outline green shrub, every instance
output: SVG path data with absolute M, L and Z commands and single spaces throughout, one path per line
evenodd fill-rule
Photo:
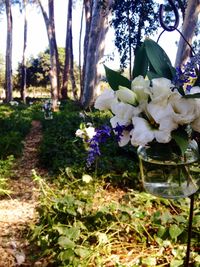
M 7 159 L 3 160 L 0 160 L 0 195 L 4 195 L 7 194 L 7 195 L 11 192 L 8 190 L 7 179 L 9 177 L 10 177 L 14 162 L 14 158 L 11 154 L 11 156 L 8 156 Z

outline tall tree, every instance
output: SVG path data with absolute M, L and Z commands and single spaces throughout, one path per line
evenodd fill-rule
M 144 37 L 150 35 L 155 32 L 158 27 L 158 5 L 152 0 L 134 0 L 136 1 L 129 0 L 125 1 L 115 0 L 113 5 L 112 12 L 113 17 L 112 18 L 112 24 L 114 28 L 115 32 L 115 44 L 118 49 L 120 56 L 120 61 L 122 69 L 128 65 L 131 65 L 131 62 L 133 53 L 141 43 Z
M 23 4 L 24 20 L 24 32 L 23 49 L 22 61 L 21 68 L 22 74 L 21 91 L 20 89 L 21 97 L 22 101 L 25 102 L 26 100 L 26 80 L 27 76 L 26 61 L 26 57 L 27 39 L 27 0 L 23 0 Z
M 198 20 L 198 16 L 200 12 L 200 1 L 198 0 L 188 0 L 184 19 L 182 29 L 182 33 L 185 38 L 190 45 L 192 44 L 192 40 L 194 36 L 195 32 L 195 28 L 197 25 Z M 175 66 L 182 66 L 188 58 L 190 55 L 191 49 L 182 37 L 180 37 L 177 53 L 176 57 Z
M 63 77 L 63 82 L 62 89 L 61 94 L 62 92 L 62 98 L 66 99 L 68 92 L 68 82 L 69 78 L 70 78 L 72 86 L 73 96 L 77 101 L 77 91 L 75 78 L 74 73 L 74 62 L 73 47 L 72 38 L 73 40 L 72 33 L 72 0 L 68 0 L 68 6 L 67 25 L 66 39 L 65 50 L 65 63 Z
M 99 64 L 102 57 L 104 53 L 105 45 L 105 40 L 106 34 L 108 30 L 109 25 L 108 16 L 110 12 L 110 8 L 112 4 L 113 0 L 107 0 L 101 1 L 95 0 L 91 2 L 92 6 L 92 9 L 90 22 L 88 36 L 88 42 L 85 43 L 84 60 L 85 61 L 84 66 L 84 70 L 82 79 L 83 81 L 83 91 L 81 97 L 81 103 L 84 108 L 87 108 L 93 104 L 100 75 L 99 72 Z
M 41 9 L 45 23 L 46 26 L 49 43 L 50 55 L 51 69 L 49 75 L 50 75 L 51 87 L 51 94 L 53 105 L 53 109 L 56 110 L 57 108 L 60 91 L 59 73 L 60 73 L 59 61 L 57 44 L 56 39 L 55 31 L 54 12 L 54 0 L 48 0 L 48 4 L 49 16 L 45 10 L 45 9 L 41 0 L 38 0 L 39 5 Z
M 92 13 L 92 9 L 93 1 L 91 0 L 83 0 L 83 8 L 85 12 L 85 30 L 84 45 L 83 50 L 84 60 L 87 56 L 88 45 L 90 29 Z M 83 61 L 82 71 L 80 71 L 80 76 L 81 92 L 81 96 L 83 95 L 85 71 L 86 65 L 86 60 Z M 81 45 L 79 43 L 79 52 L 81 56 L 81 48 L 80 50 Z M 79 63 L 80 69 L 81 67 L 81 58 L 80 56 Z M 81 26 L 82 28 L 83 18 L 83 17 L 82 16 Z M 81 34 L 80 36 L 80 42 L 81 40 Z
M 6 102 L 10 102 L 12 99 L 12 59 L 12 40 L 13 26 L 12 17 L 11 4 L 11 0 L 6 0 L 5 3 L 6 8 L 7 24 L 7 34 L 6 53 L 6 72 L 5 76 L 6 92 Z

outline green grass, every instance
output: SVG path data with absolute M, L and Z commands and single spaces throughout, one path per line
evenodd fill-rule
M 141 184 L 136 150 L 131 147 L 120 148 L 113 137 L 101 146 L 101 155 L 89 169 L 86 165 L 87 153 L 87 144 L 74 135 L 80 124 L 91 122 L 95 127 L 99 127 L 103 124 L 109 124 L 110 113 L 101 113 L 96 111 L 84 112 L 73 101 L 67 101 L 62 104 L 60 112 L 54 114 L 53 120 L 44 120 L 40 102 L 30 106 L 11 107 L 7 105 L 0 106 L 0 134 L 2 140 L 4 152 L 1 156 L 0 187 L 2 178 L 7 179 L 12 168 L 12 155 L 20 156 L 23 146 L 23 139 L 29 131 L 32 119 L 40 119 L 43 127 L 43 139 L 39 150 L 40 164 L 49 170 L 50 176 L 48 180 L 39 176 L 35 172 L 33 177 L 38 184 L 41 192 L 40 202 L 38 206 L 38 221 L 31 226 L 29 238 L 33 245 L 37 247 L 32 260 L 40 260 L 45 259 L 49 262 L 49 266 L 97 267 L 108 266 L 124 267 L 145 266 L 165 266 L 174 267 L 183 266 L 187 239 L 189 208 L 189 198 L 181 199 L 174 201 L 155 197 L 144 192 Z M 200 202 L 196 193 L 196 195 L 192 233 L 191 254 L 191 266 L 200 266 L 200 259 L 198 254 L 200 245 Z M 6 185 L 2 179 L 2 187 L 7 190 Z

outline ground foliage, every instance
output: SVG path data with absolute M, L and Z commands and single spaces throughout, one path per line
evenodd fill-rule
M 86 168 L 87 148 L 80 138 L 75 137 L 75 133 L 81 123 L 91 122 L 98 127 L 109 120 L 110 113 L 101 114 L 96 111 L 84 112 L 74 103 L 69 101 L 61 105 L 61 111 L 54 114 L 53 120 L 45 121 L 42 116 L 40 103 L 27 107 L 11 107 L 7 105 L 1 105 L 1 117 L 10 120 L 10 115 L 16 112 L 19 123 L 14 125 L 23 126 L 23 121 L 30 123 L 34 117 L 42 122 L 43 139 L 39 149 L 39 166 L 47 168 L 50 174 L 47 179 L 45 175 L 34 172 L 33 178 L 40 190 L 40 199 L 37 207 L 38 217 L 37 221 L 31 224 L 29 233 L 27 237 L 31 243 L 29 257 L 30 266 L 116 266 L 120 267 L 149 266 L 167 266 L 174 267 L 183 266 L 186 246 L 189 208 L 189 198 L 181 199 L 174 201 L 155 197 L 144 192 L 141 186 L 139 175 L 138 163 L 135 151 L 132 147 L 119 148 L 114 138 L 101 146 L 102 155 L 92 167 Z M 199 248 L 200 244 L 200 202 L 196 193 L 196 197 L 192 233 L 192 241 L 191 266 L 200 266 Z M 7 176 L 12 165 L 12 158 L 5 158 L 8 153 L 1 159 L 5 161 L 3 175 Z M 20 172 L 19 184 L 23 179 L 23 174 Z M 15 130 L 21 132 L 21 126 Z M 13 145 L 13 154 L 16 152 Z
M 38 223 L 33 228 L 32 242 L 37 242 L 42 252 L 40 257 L 47 257 L 53 266 L 167 266 L 174 267 L 183 265 L 187 239 L 189 204 L 189 198 L 174 201 L 158 198 L 143 192 L 139 177 L 138 163 L 135 151 L 132 147 L 119 148 L 115 139 L 113 137 L 101 146 L 102 155 L 90 169 L 86 167 L 87 148 L 80 138 L 75 137 L 75 133 L 81 122 L 86 124 L 89 122 L 98 127 L 107 123 L 110 117 L 109 113 L 100 113 L 96 111 L 84 112 L 72 102 L 67 102 L 60 113 L 54 115 L 54 120 L 43 122 L 43 141 L 40 147 L 40 161 L 52 174 L 51 182 L 54 189 L 38 176 L 34 177 L 40 185 L 42 193 L 41 204 L 38 209 L 39 217 Z M 199 230 L 200 208 L 197 193 L 193 224 L 191 266 L 199 266 L 199 243 L 200 239 Z

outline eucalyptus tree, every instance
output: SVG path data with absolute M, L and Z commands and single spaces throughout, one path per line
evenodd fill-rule
M 85 3 L 89 4 L 87 16 L 88 15 L 86 22 L 86 30 L 84 46 L 84 58 L 82 78 L 82 92 L 80 101 L 83 107 L 86 108 L 90 107 L 93 104 L 96 92 L 96 89 L 100 78 L 99 69 L 100 60 L 101 60 L 104 54 L 105 46 L 105 39 L 109 26 L 109 22 L 108 18 L 110 13 L 110 9 L 114 0 L 107 0 L 101 1 L 97 0 L 89 1 L 86 0 Z
M 22 72 L 21 87 L 20 92 L 22 101 L 25 102 L 26 102 L 26 80 L 27 76 L 26 65 L 26 59 L 27 41 L 27 8 L 28 0 L 23 0 L 22 4 L 24 16 L 24 32 L 23 47 L 22 64 L 21 70 Z
M 60 70 L 58 52 L 58 51 L 55 32 L 54 11 L 54 0 L 48 0 L 48 12 L 45 10 L 44 1 L 40 0 L 38 0 L 38 3 L 42 12 L 43 17 L 45 22 L 49 44 L 50 56 L 51 68 L 49 73 L 51 85 L 51 94 L 53 105 L 53 110 L 57 109 L 58 101 L 60 93 L 60 89 L 59 74 Z
M 72 8 L 73 2 L 72 0 L 68 0 L 68 4 L 67 21 L 66 39 L 65 48 L 65 62 L 63 74 L 63 81 L 61 93 L 63 99 L 67 98 L 68 94 L 68 81 L 70 77 L 71 82 L 73 95 L 74 99 L 78 100 L 76 82 L 74 74 L 74 62 L 73 47 L 72 38 L 73 40 L 72 33 Z
M 185 16 L 183 22 L 182 29 L 181 31 L 183 35 L 189 44 L 192 45 L 192 41 L 195 34 L 195 28 L 196 28 L 198 24 L 197 25 L 198 20 L 198 16 L 200 12 L 200 1 L 198 0 L 188 0 L 187 2 L 187 6 L 185 12 Z M 183 65 L 190 55 L 191 50 L 190 48 L 183 38 L 180 36 L 176 58 L 175 66 L 179 66 Z
M 13 91 L 12 84 L 12 57 L 13 33 L 13 26 L 12 15 L 11 4 L 11 0 L 5 0 L 5 4 L 7 21 L 7 32 L 6 51 L 6 67 L 5 78 L 6 96 L 6 102 L 10 102 L 12 99 L 12 89 Z
M 159 26 L 158 17 L 158 5 L 152 0 L 134 0 L 136 1 L 129 0 L 123 1 L 119 0 L 115 0 L 113 5 L 112 12 L 112 25 L 115 31 L 115 44 L 118 49 L 120 55 L 120 59 L 121 67 L 123 68 L 130 64 L 130 69 L 129 73 L 131 77 L 131 64 L 134 54 L 135 50 L 141 45 L 142 40 L 145 36 L 149 36 L 157 30 Z

